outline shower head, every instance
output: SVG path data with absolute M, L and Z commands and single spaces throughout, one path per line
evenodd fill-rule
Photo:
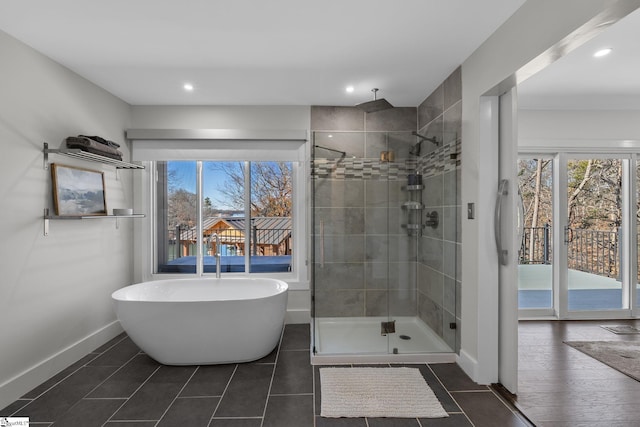
M 384 110 L 394 108 L 390 103 L 383 98 L 378 100 L 376 94 L 377 96 L 378 87 L 371 90 L 374 94 L 374 100 L 366 102 L 356 105 L 356 109 L 357 108 L 367 113 L 375 112 Z
M 417 143 L 419 144 L 423 141 L 425 140 L 430 142 L 436 145 L 437 146 L 439 146 L 439 143 L 435 137 L 433 138 L 424 136 L 415 131 L 411 133 L 420 139 L 421 140 Z

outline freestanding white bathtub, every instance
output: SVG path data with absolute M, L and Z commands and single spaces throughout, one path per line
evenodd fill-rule
M 288 285 L 281 280 L 262 278 L 196 278 L 152 281 L 131 285 L 114 292 L 112 296 L 117 316 L 122 326 L 132 340 L 145 352 L 160 363 L 168 365 L 192 365 L 246 362 L 261 358 L 269 354 L 277 346 L 283 326 L 287 303 Z

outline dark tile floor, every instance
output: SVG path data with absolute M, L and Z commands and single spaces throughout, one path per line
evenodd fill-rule
M 418 367 L 450 416 L 442 419 L 354 418 L 329 419 L 320 417 L 320 401 L 319 367 L 310 365 L 309 325 L 286 325 L 279 347 L 266 357 L 251 363 L 205 366 L 173 367 L 160 365 L 141 352 L 133 342 L 124 334 L 96 350 L 0 411 L 0 416 L 28 416 L 32 426 L 113 427 L 303 427 L 308 426 L 331 427 L 510 426 L 524 426 L 529 425 L 488 388 L 473 383 L 456 364 L 410 365 Z

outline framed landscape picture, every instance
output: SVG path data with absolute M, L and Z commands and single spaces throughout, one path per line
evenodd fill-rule
M 56 164 L 51 164 L 53 186 L 54 206 L 56 215 L 63 216 L 107 215 L 105 193 L 104 176 L 103 172 Z

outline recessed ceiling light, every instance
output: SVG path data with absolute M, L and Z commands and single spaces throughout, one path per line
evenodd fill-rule
M 189 83 L 185 83 L 183 86 L 184 90 L 189 92 L 194 90 L 194 86 L 193 85 Z
M 596 57 L 602 57 L 607 55 L 610 54 L 613 49 L 611 48 L 606 48 L 596 51 L 593 56 Z
M 354 87 L 352 86 L 347 86 L 345 90 L 346 90 L 347 93 L 351 93 L 354 92 Z

